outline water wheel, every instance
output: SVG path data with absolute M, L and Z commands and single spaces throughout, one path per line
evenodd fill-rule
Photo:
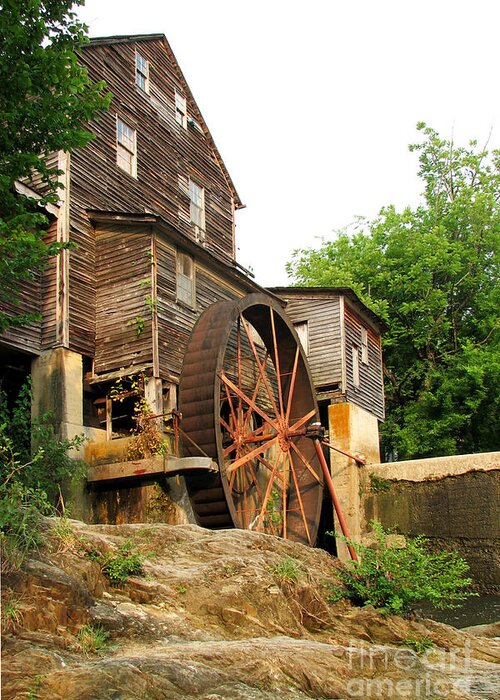
M 187 486 L 199 524 L 211 528 L 246 528 L 270 533 L 311 545 L 315 545 L 322 501 L 323 481 L 322 472 L 312 441 L 304 436 L 306 425 L 318 420 L 318 410 L 306 359 L 295 331 L 277 302 L 263 294 L 252 294 L 240 300 L 222 301 L 209 306 L 201 315 L 192 332 L 185 355 L 180 387 L 180 410 L 182 414 L 183 452 L 185 456 L 209 455 L 220 466 L 217 474 L 186 475 Z

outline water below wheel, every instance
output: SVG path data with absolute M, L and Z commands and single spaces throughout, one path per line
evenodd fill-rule
M 199 318 L 192 332 L 185 355 L 180 387 L 180 410 L 182 414 L 183 452 L 185 456 L 209 455 L 220 467 L 216 475 L 186 475 L 186 482 L 196 516 L 201 526 L 218 529 L 234 527 L 262 531 L 311 545 L 316 542 L 323 492 L 323 476 L 312 440 L 304 436 L 306 427 L 319 419 L 315 395 L 305 355 L 295 331 L 277 302 L 263 294 L 252 294 L 242 299 L 218 302 L 208 307 Z

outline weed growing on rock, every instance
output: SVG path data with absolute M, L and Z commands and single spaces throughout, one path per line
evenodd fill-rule
M 132 574 L 140 575 L 144 573 L 142 562 L 142 557 L 140 553 L 135 551 L 131 542 L 127 540 L 119 549 L 116 555 L 110 556 L 104 564 L 102 568 L 104 574 L 109 578 L 111 582 L 125 582 Z
M 85 552 L 85 556 L 99 564 L 103 573 L 109 580 L 113 584 L 123 583 L 132 575 L 144 575 L 143 562 L 144 556 L 139 552 L 135 550 L 132 542 L 126 541 L 118 550 L 115 554 L 109 552 L 104 554 L 93 548 L 91 548 Z
M 24 614 L 24 608 L 22 600 L 14 595 L 13 591 L 9 590 L 4 592 L 2 597 L 1 622 L 1 627 L 2 633 L 13 631 L 22 625 Z
M 408 637 L 403 640 L 401 646 L 411 649 L 418 655 L 422 655 L 428 650 L 435 646 L 433 641 L 429 637 L 423 636 L 416 638 Z
M 339 577 L 344 588 L 335 588 L 327 599 L 331 602 L 336 602 L 342 598 L 348 598 L 356 605 L 372 605 L 393 614 L 403 614 L 409 612 L 415 604 L 425 601 L 440 609 L 457 607 L 468 597 L 476 594 L 468 589 L 473 581 L 466 576 L 469 569 L 468 563 L 454 552 L 445 551 L 438 553 L 430 553 L 426 546 L 427 540 L 420 536 L 413 539 L 408 538 L 404 547 L 389 547 L 387 534 L 379 523 L 371 522 L 376 538 L 375 543 L 369 546 L 350 541 L 361 561 L 351 562 L 339 571 Z
M 28 691 L 27 700 L 41 700 L 39 693 L 39 689 L 41 681 L 47 676 L 41 674 L 34 676 L 34 683 L 32 687 Z
M 296 582 L 299 580 L 302 570 L 295 560 L 288 557 L 285 557 L 273 567 L 272 572 L 277 579 L 282 582 Z
M 109 637 L 109 633 L 100 625 L 85 624 L 78 632 L 74 642 L 70 644 L 70 650 L 86 654 L 101 654 L 110 650 Z

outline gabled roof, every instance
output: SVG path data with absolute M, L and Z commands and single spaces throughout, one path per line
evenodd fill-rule
M 387 324 L 374 312 L 363 303 L 352 289 L 348 287 L 291 287 L 269 287 L 268 290 L 274 294 L 285 299 L 293 298 L 314 299 L 325 299 L 332 297 L 345 296 L 358 311 L 368 317 L 374 325 L 382 331 L 387 330 Z
M 119 35 L 115 36 L 90 38 L 90 43 L 82 47 L 84 50 L 88 50 L 95 46 L 110 45 L 116 44 L 161 41 L 164 45 L 177 77 L 183 88 L 188 101 L 194 106 L 194 116 L 200 125 L 214 155 L 222 171 L 234 198 L 236 208 L 240 209 L 245 207 L 241 200 L 214 141 L 212 136 L 180 67 L 174 54 L 164 34 L 160 33 L 157 34 Z

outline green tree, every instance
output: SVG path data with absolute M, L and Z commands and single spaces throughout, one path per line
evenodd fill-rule
M 105 94 L 103 83 L 91 83 L 85 68 L 79 65 L 75 52 L 87 41 L 85 25 L 81 24 L 72 10 L 73 4 L 82 5 L 84 0 L 2 0 L 0 4 L 0 120 L 0 302 L 14 300 L 21 282 L 37 275 L 49 256 L 60 252 L 60 245 L 46 245 L 43 240 L 43 231 L 46 221 L 39 204 L 32 199 L 16 194 L 15 183 L 20 180 L 29 180 L 36 172 L 44 202 L 58 202 L 58 170 L 47 166 L 46 155 L 59 150 L 71 151 L 84 145 L 93 137 L 86 127 L 86 123 L 109 105 L 109 96 Z M 0 331 L 8 325 L 19 325 L 27 320 L 21 315 L 12 319 L 0 312 Z
M 498 449 L 500 379 L 498 341 L 499 286 L 498 281 L 498 249 L 500 238 L 500 150 L 489 152 L 477 148 L 476 141 L 464 148 L 441 138 L 436 131 L 420 123 L 423 140 L 409 148 L 419 154 L 419 174 L 425 186 L 421 205 L 398 212 L 394 206 L 384 207 L 374 221 L 359 220 L 352 231 L 342 231 L 333 241 L 325 242 L 320 248 L 295 251 L 287 270 L 297 284 L 308 286 L 349 286 L 389 324 L 383 343 L 387 419 L 381 430 L 384 450 L 396 452 L 400 459 Z

